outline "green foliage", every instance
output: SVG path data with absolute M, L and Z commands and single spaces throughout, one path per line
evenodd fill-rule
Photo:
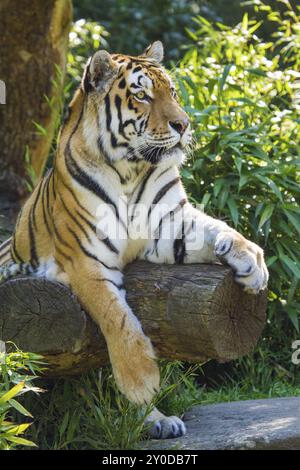
M 75 0 L 74 5 L 75 18 L 86 18 L 99 21 L 110 32 L 109 44 L 113 52 L 121 52 L 129 54 L 140 54 L 152 41 L 160 39 L 167 45 L 167 59 L 179 59 L 179 50 L 185 39 L 185 26 L 190 23 L 193 16 L 199 12 L 199 2 L 195 1 L 181 0 L 165 0 L 162 2 L 159 0 L 154 0 L 150 2 L 142 2 L 138 0 L 103 0 L 99 1 L 91 0 L 87 0 L 83 2 Z
M 32 438 L 38 444 L 40 449 L 119 449 L 127 449 L 134 448 L 142 432 L 143 414 L 134 406 L 129 403 L 118 391 L 112 377 L 110 368 L 105 368 L 99 374 L 95 371 L 79 378 L 60 380 L 52 384 L 47 382 L 46 387 L 49 392 L 35 399 L 33 403 L 30 398 L 30 405 L 36 418 L 30 430 Z
M 131 404 L 117 389 L 110 367 L 105 367 L 99 373 L 92 371 L 79 378 L 63 379 L 51 384 L 50 382 L 44 384 L 48 392 L 33 399 L 29 396 L 24 402 L 32 411 L 36 419 L 30 429 L 30 436 L 38 445 L 40 449 L 72 450 L 79 449 L 118 449 L 122 450 L 138 448 L 142 440 L 146 438 L 146 431 L 143 424 L 146 416 L 151 410 L 150 406 L 142 409 Z M 162 368 L 162 389 L 155 404 L 159 404 L 160 408 L 172 414 L 181 414 L 190 406 L 199 401 L 199 392 L 194 381 L 194 368 L 185 371 L 180 363 L 166 363 Z
M 204 386 L 200 392 L 201 404 L 209 404 L 219 402 L 254 399 L 283 397 L 294 396 L 299 396 L 300 392 L 300 374 L 295 365 L 293 370 L 287 370 L 281 363 L 288 363 L 287 359 L 291 360 L 291 348 L 286 347 L 281 351 L 274 351 L 273 345 L 268 342 L 264 341 L 256 351 L 252 354 L 235 362 L 230 372 L 225 373 L 222 377 L 216 377 L 210 387 Z
M 88 21 L 84 19 L 80 19 L 73 24 L 69 39 L 69 48 L 67 66 L 67 81 L 69 84 L 67 89 L 64 94 L 67 100 L 71 97 L 74 90 L 74 85 L 80 83 L 84 68 L 88 58 L 94 54 L 99 48 L 107 48 L 108 46 L 106 39 L 108 34 L 104 27 L 96 22 Z
M 279 23 L 273 42 L 264 42 L 258 38 L 260 22 L 249 20 L 245 14 L 242 22 L 232 29 L 222 24 L 213 25 L 200 16 L 195 19 L 196 29 L 188 32 L 194 43 L 186 54 L 177 71 L 181 95 L 186 109 L 190 114 L 195 127 L 195 150 L 183 172 L 185 185 L 193 200 L 202 203 L 206 211 L 216 217 L 226 219 L 247 237 L 264 247 L 270 272 L 270 298 L 269 317 L 272 321 L 283 312 L 287 314 L 297 330 L 299 329 L 298 316 L 300 309 L 300 293 L 299 289 L 300 271 L 300 194 L 299 175 L 300 121 L 299 86 L 300 74 L 297 68 L 300 58 L 300 50 L 295 41 L 299 41 L 300 27 L 299 7 L 295 13 L 286 0 L 287 9 L 282 13 L 255 1 L 266 12 L 268 19 Z M 289 40 L 291 30 L 293 39 Z
M 33 380 L 36 376 L 36 374 L 42 372 L 42 366 L 41 357 L 35 354 L 29 353 L 25 353 L 16 348 L 15 352 L 6 353 L 4 349 L 0 352 L 0 450 L 14 449 L 18 446 L 36 446 L 33 442 L 20 436 L 31 426 L 30 422 L 19 424 L 14 423 L 11 418 L 12 414 L 22 415 L 28 418 L 32 418 L 31 414 L 20 402 L 17 398 L 29 392 L 37 393 L 41 391 L 39 388 L 33 386 Z

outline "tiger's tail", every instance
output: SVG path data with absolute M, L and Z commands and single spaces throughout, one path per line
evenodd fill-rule
M 30 264 L 26 263 L 22 263 L 18 264 L 14 262 L 11 256 L 11 250 L 10 250 L 12 238 L 10 238 L 4 242 L 0 246 L 0 282 L 7 280 L 19 274 L 24 274 L 29 275 L 34 272 L 34 268 Z
M 12 237 L 11 237 L 5 241 L 1 244 L 0 245 L 0 269 L 5 265 L 10 262 L 12 262 L 11 253 L 11 245 Z

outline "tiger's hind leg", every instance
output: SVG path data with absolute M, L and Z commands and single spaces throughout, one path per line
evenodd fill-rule
M 129 400 L 137 404 L 149 403 L 159 388 L 159 369 L 155 359 L 155 355 L 150 340 L 145 335 L 139 322 L 127 304 L 125 298 L 125 293 L 122 283 L 122 275 L 118 269 L 108 267 L 88 256 L 78 255 L 70 261 L 65 263 L 65 269 L 68 275 L 71 289 L 78 297 L 82 305 L 100 327 L 106 339 L 109 355 L 113 370 L 115 379 L 119 388 Z

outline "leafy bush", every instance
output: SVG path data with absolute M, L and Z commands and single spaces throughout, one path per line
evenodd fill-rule
M 33 386 L 33 380 L 37 373 L 41 372 L 41 368 L 42 364 L 40 356 L 30 353 L 25 353 L 16 348 L 16 352 L 6 353 L 4 347 L 0 353 L 0 450 L 14 449 L 18 446 L 36 446 L 33 442 L 20 436 L 31 426 L 30 422 L 19 424 L 14 423 L 11 418 L 11 415 L 20 414 L 28 418 L 32 418 L 31 414 L 16 398 L 29 392 L 41 392 L 39 388 Z
M 286 314 L 299 332 L 300 292 L 299 288 L 300 272 L 300 178 L 299 174 L 300 122 L 299 116 L 300 106 L 299 96 L 300 26 L 299 6 L 295 12 L 285 0 L 286 10 L 282 13 L 256 0 L 255 5 L 266 14 L 266 20 L 277 22 L 277 31 L 272 42 L 263 42 L 258 36 L 261 22 L 249 21 L 246 13 L 242 22 L 232 29 L 220 23 L 215 26 L 202 17 L 195 18 L 195 31 L 188 31 L 193 42 L 177 71 L 181 96 L 195 126 L 195 151 L 183 171 L 185 186 L 194 200 L 203 204 L 207 213 L 225 219 L 245 235 L 264 247 L 270 272 L 270 289 L 269 320 L 279 324 L 285 321 L 282 313 Z

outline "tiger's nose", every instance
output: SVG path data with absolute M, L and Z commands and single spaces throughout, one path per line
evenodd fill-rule
M 177 132 L 182 136 L 187 128 L 189 124 L 189 119 L 186 115 L 186 117 L 179 119 L 175 121 L 169 121 L 169 125 Z

